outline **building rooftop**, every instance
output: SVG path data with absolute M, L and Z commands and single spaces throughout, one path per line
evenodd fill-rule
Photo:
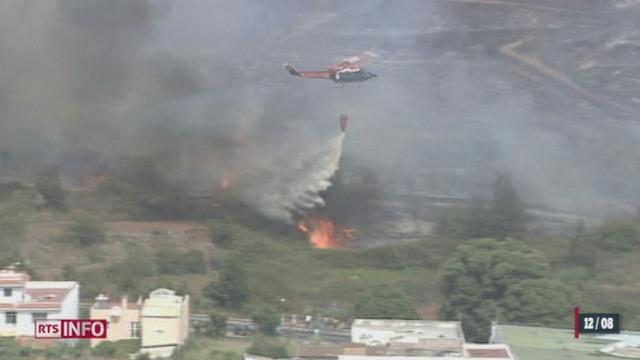
M 0 303 L 0 310 L 40 310 L 55 310 L 61 308 L 63 302 L 67 296 L 79 283 L 71 281 L 27 281 L 23 283 L 24 291 L 24 296 L 23 301 L 8 303 Z M 22 275 L 22 279 L 28 279 L 28 275 L 17 273 L 15 274 Z
M 389 320 L 367 319 L 357 319 L 353 322 L 352 329 L 364 329 L 373 331 L 394 332 L 392 342 L 403 342 L 406 340 L 413 342 L 425 341 L 428 339 L 454 339 L 464 341 L 464 336 L 459 322 L 455 321 L 412 320 Z
M 142 312 L 142 317 L 179 317 L 181 312 L 181 307 L 186 297 L 176 296 L 174 291 L 167 289 L 157 289 L 150 293 L 149 298 L 144 301 Z
M 585 360 L 597 360 L 614 359 L 614 357 L 607 355 L 601 351 L 615 342 L 620 337 L 581 335 L 579 339 L 574 339 L 573 329 L 561 329 L 508 325 L 494 325 L 494 337 L 493 342 L 508 344 L 519 360 L 560 359 Z M 623 332 L 627 337 L 633 335 L 640 336 L 639 333 Z
M 91 307 L 92 310 L 107 310 L 111 311 L 134 310 L 141 310 L 142 306 L 142 299 L 140 298 L 136 301 L 132 302 L 125 296 L 121 298 L 120 302 L 110 301 L 104 294 L 100 294 L 95 298 L 96 302 Z
M 23 285 L 29 280 L 29 276 L 27 273 L 19 272 L 14 271 L 10 269 L 2 269 L 0 272 L 0 287 L 12 286 L 19 285 L 17 286 Z

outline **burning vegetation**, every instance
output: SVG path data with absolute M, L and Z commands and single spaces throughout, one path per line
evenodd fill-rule
M 215 195 L 214 207 L 221 207 L 224 203 L 224 202 L 228 195 L 229 190 L 232 185 L 232 180 L 227 174 L 223 174 L 221 178 L 219 179 Z
M 317 216 L 298 223 L 298 229 L 307 235 L 310 243 L 317 249 L 332 249 L 344 247 L 347 241 L 354 238 L 356 230 L 351 228 L 346 228 L 336 224 L 330 219 L 324 216 Z

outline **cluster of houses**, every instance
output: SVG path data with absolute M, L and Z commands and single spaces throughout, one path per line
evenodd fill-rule
M 466 342 L 459 322 L 412 320 L 384 320 L 358 319 L 351 324 L 351 342 L 326 344 L 308 343 L 298 343 L 294 357 L 301 360 L 425 360 L 452 357 L 463 359 L 514 359 L 507 344 L 471 344 Z M 169 358 L 176 347 L 184 343 L 189 333 L 189 295 L 181 296 L 169 289 L 155 289 L 145 299 L 139 298 L 135 302 L 123 297 L 117 301 L 112 301 L 105 295 L 98 295 L 89 311 L 89 319 L 108 320 L 107 339 L 91 339 L 91 346 L 95 347 L 104 341 L 113 341 L 139 339 L 141 346 L 140 353 L 148 354 L 150 358 Z M 36 320 L 79 319 L 79 283 L 72 281 L 31 281 L 26 273 L 13 270 L 0 270 L 0 336 L 11 336 L 22 342 L 33 342 Z M 247 354 L 247 360 L 262 359 Z
M 505 344 L 474 344 L 466 343 L 460 322 L 417 320 L 395 320 L 357 319 L 351 325 L 351 341 L 347 343 L 298 343 L 291 358 L 299 360 L 441 360 L 448 358 L 482 360 L 493 360 L 500 359 L 507 360 L 515 358 L 509 346 Z M 245 360 L 268 360 L 270 359 L 246 353 Z
M 91 339 L 91 346 L 95 347 L 104 341 L 113 341 L 139 339 L 141 344 L 140 352 L 146 354 L 151 358 L 163 358 L 171 356 L 175 348 L 185 342 L 189 329 L 189 295 L 180 296 L 170 289 L 156 289 L 149 294 L 148 298 L 130 302 L 125 296 L 119 302 L 110 302 L 106 296 L 99 295 L 89 312 L 89 319 L 108 320 L 107 339 Z M 79 319 L 79 284 L 74 281 L 31 281 L 27 273 L 9 270 L 0 270 L 0 336 L 15 337 L 20 343 L 34 343 L 35 325 L 36 320 Z

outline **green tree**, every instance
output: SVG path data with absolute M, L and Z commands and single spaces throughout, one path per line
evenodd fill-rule
M 278 326 L 280 325 L 280 315 L 277 310 L 273 307 L 269 305 L 265 304 L 261 304 L 254 307 L 251 311 L 251 317 L 253 321 L 261 332 L 266 335 L 274 335 Z
M 525 233 L 528 220 L 525 207 L 508 177 L 504 176 L 499 176 L 494 184 L 493 196 L 489 203 L 475 198 L 470 204 L 452 207 L 442 215 L 436 227 L 438 233 L 456 238 L 466 239 L 490 237 L 502 239 L 509 237 L 519 237 Z
M 357 299 L 354 311 L 355 317 L 359 318 L 398 319 L 417 319 L 418 317 L 413 302 L 402 288 L 394 286 L 377 286 L 361 296 Z
M 82 246 L 89 246 L 105 242 L 105 232 L 102 223 L 92 217 L 87 216 L 77 217 L 74 222 L 67 227 L 65 233 L 65 238 L 72 243 L 81 245 Z
M 202 335 L 207 337 L 214 338 L 223 337 L 226 332 L 226 322 L 227 320 L 225 315 L 221 313 L 216 311 L 209 315 L 209 321 L 202 323 L 197 323 L 193 326 L 195 334 Z
M 571 309 L 577 305 L 578 296 L 575 290 L 560 281 L 547 279 L 530 279 L 521 282 L 510 287 L 505 294 L 503 305 L 503 314 L 508 321 L 540 325 L 551 325 L 567 327 L 571 326 L 572 316 Z
M 640 244 L 640 233 L 636 222 L 628 220 L 610 220 L 598 227 L 590 234 L 593 242 L 600 248 L 605 251 L 622 252 L 631 250 Z
M 458 247 L 446 265 L 444 277 L 444 292 L 446 300 L 441 309 L 441 317 L 449 319 L 458 319 L 462 320 L 465 333 L 471 341 L 482 342 L 487 341 L 489 334 L 490 322 L 498 317 L 506 291 L 511 287 L 525 280 L 542 278 L 546 275 L 548 268 L 548 262 L 541 253 L 528 247 L 525 243 L 514 240 L 477 239 L 466 242 Z
M 481 238 L 491 236 L 490 222 L 491 215 L 486 205 L 479 199 L 473 199 L 471 204 L 451 207 L 444 212 L 436 225 L 436 232 L 443 235 L 461 239 Z
M 526 209 L 509 178 L 501 174 L 494 184 L 494 189 L 493 198 L 490 204 L 491 226 L 491 231 L 492 236 L 502 238 L 511 236 L 516 237 L 523 234 L 526 229 L 527 220 Z
M 238 309 L 242 307 L 248 300 L 250 295 L 246 273 L 242 267 L 235 261 L 229 261 L 224 263 L 220 272 L 220 278 L 216 281 L 209 283 L 203 290 L 203 294 L 208 298 L 212 300 L 217 304 L 225 308 Z
M 35 185 L 37 190 L 42 196 L 44 199 L 44 205 L 49 208 L 60 211 L 67 211 L 67 203 L 66 194 L 57 176 L 49 175 L 44 176 L 40 176 L 37 180 Z
M 219 312 L 215 312 L 210 315 L 210 322 L 211 326 L 206 333 L 207 336 L 212 337 L 221 337 L 225 335 L 226 331 L 226 326 L 227 320 L 225 315 Z
M 594 273 L 596 264 L 598 260 L 600 252 L 592 238 L 589 234 L 584 223 L 580 222 L 577 225 L 572 236 L 570 237 L 567 258 L 567 262 L 570 264 L 581 266 L 587 269 L 592 274 Z
M 109 267 L 108 272 L 110 282 L 117 284 L 119 289 L 123 292 L 131 294 L 140 293 L 145 284 L 143 279 L 155 275 L 156 270 L 152 256 L 142 249 L 132 249 L 125 258 Z
M 230 248 L 233 242 L 233 231 L 229 228 L 223 224 L 215 223 L 214 225 L 213 223 L 208 225 L 209 236 L 213 244 L 221 248 Z
M 258 337 L 254 339 L 251 346 L 246 350 L 250 354 L 277 359 L 289 358 L 289 353 L 287 349 L 286 344 L 279 340 L 275 338 L 263 337 Z

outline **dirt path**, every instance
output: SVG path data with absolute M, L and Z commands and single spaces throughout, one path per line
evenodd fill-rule
M 589 15 L 598 15 L 592 12 L 569 9 L 558 7 L 539 5 L 526 4 L 506 1 L 496 0 L 437 0 L 440 1 L 451 2 L 466 3 L 482 5 L 488 5 L 503 6 L 523 8 L 527 9 L 548 11 L 555 12 L 572 13 L 576 14 Z
M 515 60 L 536 70 L 542 74 L 563 83 L 574 91 L 586 98 L 593 101 L 606 104 L 627 112 L 632 112 L 633 110 L 626 106 L 601 97 L 595 95 L 580 86 L 560 71 L 549 66 L 539 59 L 532 55 L 525 54 L 516 50 L 518 48 L 528 41 L 532 40 L 534 38 L 527 38 L 505 44 L 499 49 L 502 54 Z

